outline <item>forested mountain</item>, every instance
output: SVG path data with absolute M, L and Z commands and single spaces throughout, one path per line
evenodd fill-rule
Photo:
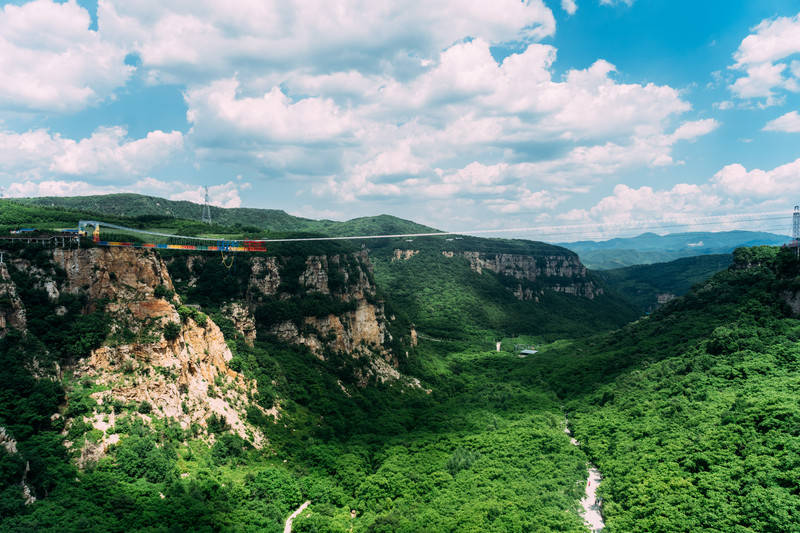
M 588 271 L 573 252 L 546 243 L 468 237 L 429 237 L 355 242 L 271 243 L 267 253 L 224 254 L 103 248 L 90 243 L 56 249 L 4 241 L 0 285 L 0 531 L 283 531 L 285 518 L 305 500 L 311 503 L 293 522 L 294 532 L 585 531 L 582 502 L 589 461 L 605 476 L 599 488 L 608 531 L 790 531 L 798 529 L 798 352 L 800 300 L 798 261 L 786 251 L 768 247 L 736 250 L 732 266 L 638 321 L 638 306 L 618 295 L 630 290 L 682 289 L 727 260 L 658 265 L 605 278 Z M 237 238 L 267 234 L 263 230 L 144 215 L 137 218 L 103 215 L 123 225 Z M 54 228 L 90 213 L 4 202 L 0 224 Z M 522 359 L 517 348 L 533 344 L 540 353 Z
M 736 250 L 733 266 L 645 319 L 612 333 L 549 351 L 537 363 L 543 379 L 552 384 L 565 403 L 575 434 L 605 477 L 600 489 L 608 531 L 794 531 L 800 529 L 800 421 L 797 410 L 800 386 L 800 264 L 792 251 L 766 247 Z
M 378 234 L 395 233 L 421 233 L 436 232 L 437 230 L 420 224 L 387 215 L 357 218 L 344 222 L 325 220 L 316 220 L 293 216 L 281 210 L 248 208 L 223 208 L 211 205 L 210 209 L 212 221 L 219 226 L 236 226 L 276 232 L 313 232 L 334 235 Z M 197 221 L 201 221 L 202 205 L 187 201 L 176 201 L 155 197 L 129 193 L 74 197 L 42 197 L 15 199 L 16 202 L 32 206 L 53 207 L 77 211 L 91 212 L 99 215 L 142 219 L 169 218 Z
M 732 256 L 727 254 L 724 255 L 706 255 L 684 258 L 669 262 L 633 266 L 596 272 L 599 278 L 605 281 L 609 287 L 636 305 L 644 312 L 650 312 L 660 305 L 686 293 L 693 285 L 703 282 L 716 273 L 726 268 L 731 264 Z
M 582 262 L 588 267 L 594 269 L 610 269 L 636 265 L 671 261 L 679 258 L 715 254 L 729 254 L 738 247 L 748 247 L 760 245 L 783 245 L 791 240 L 789 236 L 764 232 L 742 231 L 722 231 L 718 232 L 691 232 L 660 235 L 648 232 L 633 238 L 617 238 L 604 241 L 582 241 L 559 244 L 579 254 Z

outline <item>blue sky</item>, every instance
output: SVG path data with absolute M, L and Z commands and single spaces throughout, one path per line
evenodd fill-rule
M 482 3 L 454 0 L 415 2 L 239 1 L 234 7 L 219 1 L 0 2 L 0 183 L 6 196 L 71 195 L 126 191 L 199 201 L 207 184 L 216 205 L 279 208 L 304 217 L 342 219 L 385 212 L 450 230 L 539 226 L 576 226 L 606 236 L 658 224 L 691 223 L 710 216 L 788 211 L 800 197 L 800 17 L 796 1 L 500 0 Z M 750 228 L 781 230 L 773 221 L 747 223 Z M 732 217 L 718 228 L 740 227 Z

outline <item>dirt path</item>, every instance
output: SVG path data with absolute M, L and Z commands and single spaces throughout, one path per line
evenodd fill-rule
M 292 524 L 294 519 L 303 511 L 310 505 L 311 501 L 306 501 L 296 510 L 287 518 L 284 529 L 284 533 L 292 533 Z
M 586 484 L 585 491 L 585 495 L 580 502 L 583 509 L 582 516 L 586 525 L 592 533 L 596 533 L 601 531 L 605 528 L 601 510 L 601 502 L 597 498 L 596 493 L 602 478 L 600 471 L 592 465 L 587 463 L 588 478 Z M 564 431 L 570 438 L 571 445 L 580 446 L 580 443 L 573 436 L 568 426 L 568 422 L 565 418 L 565 426 Z

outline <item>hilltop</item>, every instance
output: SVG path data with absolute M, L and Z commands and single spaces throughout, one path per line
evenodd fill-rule
M 362 234 L 401 233 L 429 233 L 439 230 L 389 215 L 356 218 L 343 222 L 328 220 L 314 220 L 291 215 L 282 210 L 250 208 L 226 208 L 211 206 L 211 218 L 215 225 L 244 227 L 253 230 L 265 230 L 273 232 L 305 232 L 347 236 Z M 74 211 L 89 212 L 105 216 L 147 219 L 156 217 L 167 219 L 171 218 L 195 221 L 201 221 L 202 205 L 187 201 L 177 201 L 131 193 L 73 197 L 41 197 L 16 199 L 15 201 L 24 205 L 57 208 Z

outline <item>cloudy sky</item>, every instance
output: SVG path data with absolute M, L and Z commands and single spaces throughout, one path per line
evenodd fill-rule
M 216 205 L 277 208 L 306 217 L 343 219 L 386 212 L 449 230 L 560 225 L 600 229 L 607 234 L 644 225 L 709 220 L 703 217 L 741 213 L 754 219 L 789 210 L 800 198 L 800 16 L 796 0 L 527 0 L 437 0 L 390 2 L 379 0 L 208 0 L 66 1 L 0 2 L 0 183 L 6 196 L 76 195 L 128 191 L 199 202 L 206 184 Z M 784 221 L 756 220 L 748 226 L 787 231 Z

